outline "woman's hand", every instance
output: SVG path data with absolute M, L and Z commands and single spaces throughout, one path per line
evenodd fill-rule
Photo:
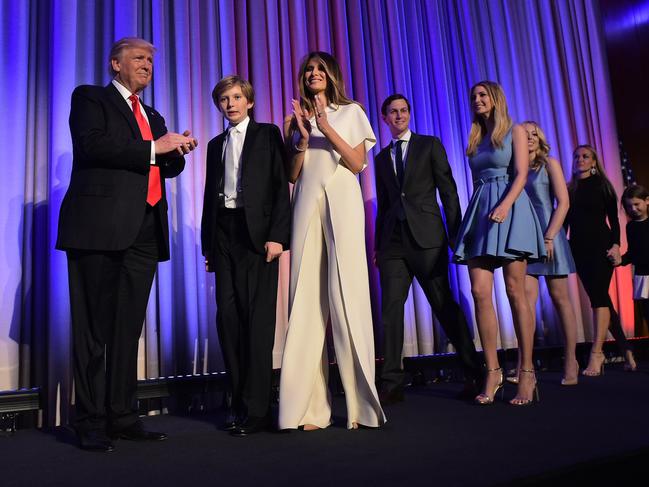
M 554 254 L 553 239 L 547 238 L 545 238 L 544 241 L 547 257 L 547 261 L 553 261 L 554 257 Z
M 318 128 L 322 133 L 326 135 L 326 131 L 330 126 L 327 118 L 325 101 L 323 96 L 318 93 L 315 97 L 315 107 L 316 111 L 315 115 L 316 123 Z
M 607 257 L 613 266 L 619 266 L 621 263 L 621 256 L 619 246 L 618 244 L 614 244 L 607 252 Z
M 489 213 L 489 219 L 497 223 L 502 223 L 507 217 L 510 208 L 507 205 L 501 204 Z
M 301 149 L 305 149 L 308 144 L 311 129 L 311 125 L 308 119 L 307 114 L 304 109 L 300 106 L 299 101 L 293 99 L 292 101 L 293 113 L 298 129 L 300 133 L 301 139 L 298 143 Z

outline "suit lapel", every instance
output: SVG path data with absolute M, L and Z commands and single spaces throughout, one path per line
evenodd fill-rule
M 141 104 L 146 113 L 152 133 L 154 140 L 164 135 L 164 126 L 161 122 L 162 118 L 153 108 L 147 105 Z
M 242 174 L 242 178 L 247 170 L 249 157 L 248 157 L 252 147 L 254 146 L 255 141 L 258 131 L 258 124 L 254 120 L 250 119 L 249 123 L 247 128 L 241 155 Z
M 411 136 L 409 142 L 405 160 L 404 161 L 405 168 L 404 169 L 404 177 L 403 186 L 406 187 L 409 175 L 413 170 L 412 167 L 416 162 L 419 158 L 420 148 L 420 143 L 419 136 L 411 131 Z
M 217 160 L 220 167 L 224 167 L 224 156 L 223 151 L 225 140 L 227 136 L 227 131 L 224 131 L 217 137 L 216 142 L 216 154 L 218 155 Z
M 391 148 L 391 144 L 384 148 L 377 158 L 380 161 L 379 170 L 383 172 L 383 176 L 386 181 L 392 186 L 395 191 L 399 191 L 399 186 L 396 174 L 395 173 L 390 152 Z
M 124 116 L 130 127 L 133 133 L 136 137 L 141 138 L 141 133 L 138 125 L 132 110 L 119 92 L 111 82 L 106 87 L 107 98 L 113 103 L 120 113 Z
M 227 134 L 227 130 L 219 135 L 216 140 L 215 163 L 217 188 L 219 192 L 223 192 L 223 180 L 225 171 L 223 150 L 225 141 Z

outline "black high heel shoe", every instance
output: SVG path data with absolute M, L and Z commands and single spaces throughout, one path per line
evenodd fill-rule
M 499 381 L 496 385 L 491 395 L 488 395 L 485 391 L 474 398 L 474 403 L 478 405 L 490 405 L 494 403 L 495 396 L 499 389 L 503 388 L 503 374 L 502 367 L 498 367 L 500 368 L 487 369 L 487 374 L 495 372 L 499 373 L 500 377 Z

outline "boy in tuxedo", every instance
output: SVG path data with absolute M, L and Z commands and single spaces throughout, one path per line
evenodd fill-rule
M 258 123 L 251 119 L 249 112 L 254 105 L 254 90 L 248 81 L 235 75 L 221 79 L 214 88 L 212 95 L 215 104 L 228 122 L 227 129 L 208 143 L 207 168 L 201 236 L 207 271 L 215 272 L 217 315 L 217 328 L 232 395 L 232 413 L 225 426 L 234 436 L 246 436 L 266 429 L 270 423 L 272 361 L 275 327 L 279 257 L 289 244 L 290 216 L 288 181 L 285 175 L 286 154 L 279 128 L 272 124 Z

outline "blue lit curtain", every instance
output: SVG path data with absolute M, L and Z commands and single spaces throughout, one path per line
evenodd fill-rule
M 223 123 L 209 96 L 221 76 L 237 72 L 251 80 L 256 90 L 255 118 L 280 124 L 297 92 L 295 75 L 301 58 L 312 49 L 331 51 L 340 61 L 350 95 L 364 105 L 379 139 L 375 153 L 390 140 L 379 115 L 381 101 L 396 90 L 412 100 L 412 129 L 419 133 L 440 135 L 449 155 L 464 208 L 473 188 L 464 153 L 470 121 L 467 90 L 476 80 L 494 79 L 503 84 L 514 120 L 537 119 L 569 176 L 571 151 L 577 143 L 591 142 L 600 150 L 613 183 L 620 189 L 619 158 L 598 2 L 587 0 L 237 0 L 75 0 L 0 0 L 0 110 L 0 145 L 3 149 L 0 200 L 0 291 L 0 390 L 37 385 L 45 387 L 47 422 L 66 421 L 71 388 L 68 291 L 65 254 L 54 250 L 59 208 L 69 180 L 72 159 L 68 122 L 70 93 L 77 84 L 108 84 L 107 53 L 113 41 L 124 36 L 140 36 L 156 44 L 154 81 L 143 97 L 165 116 L 171 130 L 191 129 L 201 141 L 180 177 L 168 182 L 172 247 L 172 260 L 159 266 L 141 341 L 140 377 L 223 370 L 216 334 L 213 276 L 204 273 L 199 236 L 207 141 L 222 131 Z M 405 355 L 445 351 L 445 343 L 423 294 L 416 285 L 407 304 Z M 360 175 L 366 206 L 367 249 L 372 251 L 375 205 L 373 166 Z M 497 280 L 495 294 L 503 347 L 516 346 L 502 280 Z M 618 270 L 612 289 L 627 329 L 632 327 L 629 273 Z M 471 322 L 475 323 L 466 267 L 451 267 L 452 288 Z M 538 309 L 540 340 L 548 344 L 561 342 L 547 293 Z M 278 366 L 286 324 L 287 254 L 282 259 L 275 362 Z M 573 277 L 571 293 L 578 308 L 579 338 L 591 337 L 588 303 Z M 379 288 L 376 268 L 370 270 L 375 324 L 379 323 Z

